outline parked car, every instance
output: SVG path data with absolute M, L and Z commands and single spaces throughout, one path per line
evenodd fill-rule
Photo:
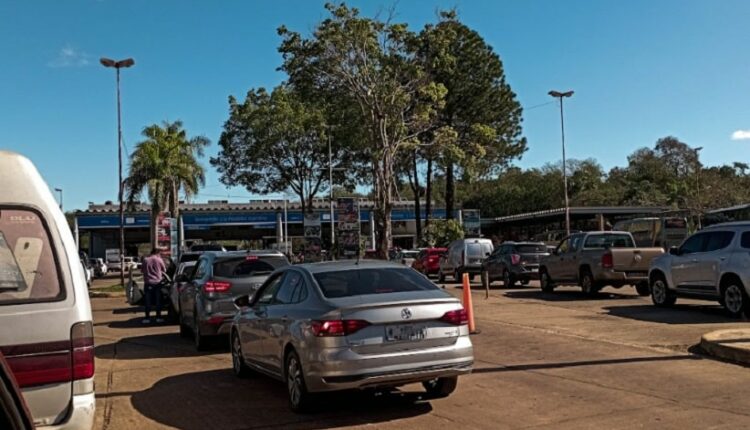
M 107 265 L 102 258 L 90 258 L 89 260 L 90 264 L 93 268 L 95 277 L 102 277 L 106 275 L 108 270 Z
M 0 353 L 0 428 L 10 430 L 33 430 L 34 426 L 33 419 L 24 400 L 23 396 L 7 363 L 2 353 Z
M 396 256 L 395 261 L 399 263 L 408 267 L 412 267 L 413 262 L 415 261 L 419 254 L 420 250 L 401 250 Z
M 427 249 L 421 250 L 419 254 L 412 264 L 412 268 L 422 273 L 426 276 L 433 274 L 437 274 L 439 271 L 440 257 L 447 252 L 447 248 L 429 248 Z
M 38 428 L 73 429 L 92 429 L 95 415 L 93 330 L 92 315 L 83 266 L 66 219 L 47 185 L 29 160 L 15 153 L 0 151 L 0 267 L 0 351 L 4 354 Z
M 556 285 L 580 285 L 584 294 L 593 295 L 606 285 L 620 288 L 626 285 L 634 285 L 639 295 L 645 296 L 649 295 L 648 272 L 651 260 L 665 252 L 661 247 L 637 248 L 631 233 L 614 231 L 598 232 L 577 233 L 563 239 L 552 254 L 541 259 L 539 272 L 542 291 L 552 292 Z
M 494 249 L 493 242 L 489 239 L 475 238 L 473 239 L 462 239 L 454 241 L 449 245 L 448 250 L 445 255 L 440 261 L 439 270 L 439 282 L 444 282 L 446 275 L 453 277 L 456 282 L 461 280 L 463 273 L 469 273 L 471 277 L 481 273 L 483 260 L 491 254 Z
M 239 310 L 234 318 L 231 330 L 231 345 L 233 368 L 236 375 L 242 377 L 257 371 L 286 382 L 290 407 L 295 411 L 310 410 L 317 392 L 367 388 L 386 388 L 421 382 L 430 397 L 446 397 L 456 389 L 458 376 L 470 373 L 473 363 L 473 351 L 467 324 L 467 314 L 458 300 L 416 272 L 399 264 L 379 261 L 341 261 L 283 267 L 275 272 L 263 285 L 254 298 L 244 295 L 234 300 Z
M 127 272 L 136 269 L 137 265 L 133 257 L 126 256 L 124 259 L 125 271 Z M 108 269 L 112 271 L 119 272 L 121 271 L 121 264 L 119 260 L 114 261 L 108 261 Z
M 713 225 L 687 238 L 679 247 L 671 248 L 669 253 L 654 259 L 649 272 L 649 278 L 653 303 L 658 306 L 672 306 L 678 297 L 685 297 L 717 301 L 723 305 L 730 315 L 737 317 L 744 313 L 750 317 L 750 222 L 736 222 Z
M 197 260 L 193 260 L 191 261 L 186 261 L 178 264 L 170 285 L 169 295 L 169 301 L 171 308 L 171 312 L 179 319 L 180 315 L 179 294 L 184 287 L 187 281 L 195 267 Z
M 277 268 L 289 265 L 288 261 L 284 255 L 277 251 L 260 251 L 216 252 L 210 251 L 202 254 L 190 276 L 178 280 L 186 283 L 179 294 L 180 333 L 184 335 L 192 333 L 196 349 L 201 350 L 206 347 L 210 336 L 228 334 L 236 310 L 233 303 L 233 297 L 240 295 L 252 295 Z
M 205 252 L 207 251 L 224 252 L 228 251 L 220 244 L 212 243 L 199 243 L 191 246 L 190 249 L 191 252 Z
M 490 256 L 483 262 L 483 271 L 489 284 L 496 280 L 502 280 L 504 287 L 508 288 L 512 286 L 517 282 L 521 282 L 524 285 L 528 284 L 530 280 L 539 278 L 539 263 L 541 259 L 550 255 L 547 246 L 542 242 L 504 242 L 492 252 Z

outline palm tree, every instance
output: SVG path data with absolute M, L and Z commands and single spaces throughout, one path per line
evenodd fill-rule
M 138 200 L 144 189 L 147 190 L 151 206 L 151 241 L 152 247 L 156 245 L 156 223 L 158 214 L 167 209 L 173 218 L 177 218 L 179 214 L 179 195 L 181 191 L 187 199 L 196 194 L 201 186 L 205 185 L 205 171 L 196 158 L 202 157 L 204 148 L 209 144 L 209 139 L 200 136 L 189 139 L 181 121 L 165 122 L 161 125 L 155 124 L 145 127 L 141 133 L 146 139 L 139 142 L 130 157 L 129 176 L 124 180 L 127 199 L 130 206 Z

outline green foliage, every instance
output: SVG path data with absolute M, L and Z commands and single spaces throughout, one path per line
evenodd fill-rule
M 436 247 L 434 246 L 442 247 L 446 246 L 453 241 L 464 237 L 464 233 L 463 226 L 456 220 L 451 219 L 447 220 L 433 220 L 425 229 L 423 233 L 423 246 Z
M 239 104 L 234 98 L 230 98 L 230 117 L 226 122 L 219 143 L 221 150 L 217 157 L 211 158 L 211 164 L 219 170 L 221 182 L 231 186 L 240 185 L 254 193 L 268 193 L 283 192 L 290 189 L 299 196 L 303 209 L 310 208 L 312 200 L 328 181 L 328 133 L 326 116 L 323 107 L 308 99 L 287 86 L 278 86 L 270 94 L 264 89 L 250 90 L 244 102 Z M 337 169 L 334 173 L 334 183 L 352 187 L 352 180 L 345 170 L 351 166 L 352 158 L 341 144 L 332 142 L 333 155 L 337 161 Z
M 152 245 L 155 244 L 153 230 L 155 215 L 168 208 L 174 218 L 178 216 L 180 191 L 187 199 L 196 194 L 201 186 L 205 185 L 204 169 L 198 161 L 209 142 L 205 137 L 188 137 L 181 120 L 170 123 L 165 121 L 161 125 L 155 124 L 145 127 L 141 133 L 146 139 L 139 142 L 130 157 L 129 174 L 124 180 L 126 199 L 131 205 L 138 200 L 144 189 L 147 190 L 151 206 L 152 224 Z

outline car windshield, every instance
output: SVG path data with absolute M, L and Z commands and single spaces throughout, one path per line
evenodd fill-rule
M 519 253 L 546 253 L 547 249 L 546 245 L 542 244 L 527 244 L 523 245 L 517 245 L 515 250 Z
M 317 273 L 314 276 L 324 296 L 330 298 L 347 297 L 351 296 L 416 291 L 422 291 L 437 290 L 438 288 L 423 276 L 411 269 L 405 268 L 369 268 L 367 269 L 355 269 Z
M 591 235 L 587 237 L 583 248 L 631 248 L 635 247 L 632 238 L 626 234 L 604 234 L 602 235 Z
M 221 259 L 214 263 L 214 276 L 228 278 L 233 278 L 248 277 L 270 275 L 276 268 L 284 266 L 288 264 L 286 258 L 282 256 L 264 257 L 247 256 L 238 258 Z

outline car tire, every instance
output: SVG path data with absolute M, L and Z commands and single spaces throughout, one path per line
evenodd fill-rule
M 232 332 L 230 348 L 231 346 L 231 350 L 233 370 L 234 374 L 239 378 L 246 378 L 252 375 L 252 370 L 246 364 L 242 354 L 242 350 L 240 338 L 236 331 Z
M 543 292 L 550 293 L 554 291 L 555 286 L 553 282 L 546 269 L 547 268 L 540 268 L 540 285 Z
M 443 283 L 445 282 L 445 276 L 441 269 L 439 269 L 438 274 L 438 282 Z
M 584 294 L 588 296 L 593 296 L 597 294 L 599 290 L 595 282 L 592 274 L 590 270 L 585 269 L 580 272 L 580 285 Z
M 313 408 L 314 395 L 308 392 L 305 383 L 303 369 L 298 354 L 293 350 L 287 354 L 285 362 L 285 375 L 289 405 L 292 411 L 296 413 L 302 413 L 311 412 Z
M 197 310 L 194 310 L 194 322 L 192 330 L 194 344 L 197 351 L 206 351 L 207 347 L 208 340 L 206 336 L 202 335 L 200 329 L 200 324 L 198 320 L 198 314 Z
M 738 318 L 748 312 L 748 297 L 744 289 L 744 286 L 737 280 L 733 279 L 721 288 L 721 296 L 724 307 L 731 317 Z
M 503 269 L 503 287 L 506 288 L 511 288 L 514 286 L 515 282 L 512 275 L 507 269 Z
M 653 304 L 659 307 L 670 307 L 674 305 L 676 301 L 676 294 L 669 290 L 665 278 L 661 275 L 657 275 L 650 281 L 650 290 Z
M 458 377 L 456 375 L 452 377 L 445 377 L 423 382 L 422 384 L 427 393 L 427 397 L 431 399 L 443 398 L 447 397 L 454 392 L 457 386 Z
M 648 282 L 641 282 L 635 285 L 635 287 L 636 291 L 639 296 L 645 297 L 650 296 L 650 288 Z

